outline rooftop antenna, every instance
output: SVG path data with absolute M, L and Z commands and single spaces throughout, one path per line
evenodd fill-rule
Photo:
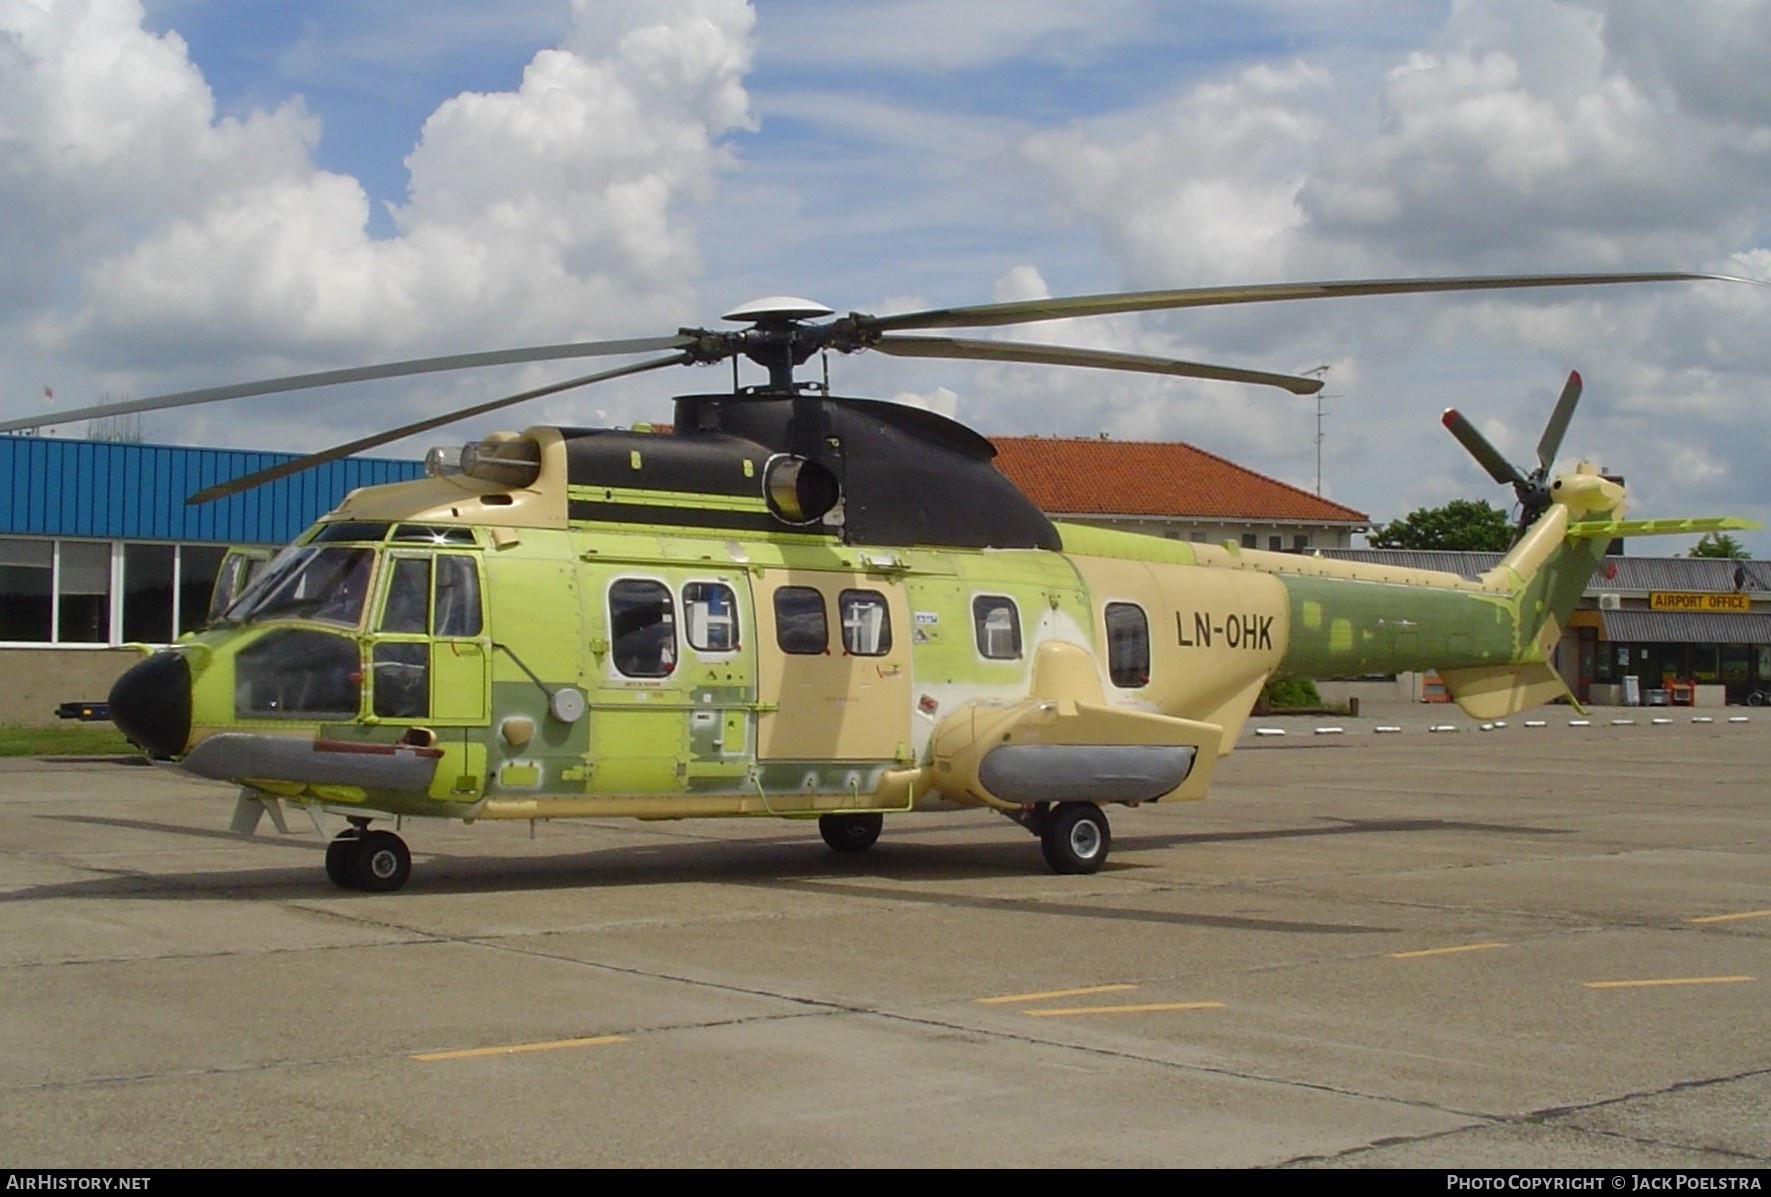
M 1322 493 L 1322 447 L 1324 439 L 1324 423 L 1325 411 L 1323 407 L 1323 399 L 1330 397 L 1323 388 L 1315 393 L 1316 407 L 1315 453 L 1316 475 L 1315 493 L 1319 498 Z M 1301 371 L 1302 375 L 1315 377 L 1325 381 L 1326 372 L 1331 368 L 1330 364 L 1325 363 L 1316 367 Z

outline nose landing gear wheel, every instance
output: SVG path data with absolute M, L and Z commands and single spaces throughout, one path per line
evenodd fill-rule
M 819 828 L 824 841 L 833 849 L 843 852 L 859 852 L 871 847 L 877 840 L 883 827 L 883 815 L 876 813 L 852 813 L 848 814 L 827 814 L 819 816 Z
M 1111 842 L 1110 828 L 1104 811 L 1093 803 L 1067 802 L 1060 804 L 1045 817 L 1040 835 L 1043 855 L 1051 869 L 1058 874 L 1091 874 L 1099 870 L 1108 858 Z

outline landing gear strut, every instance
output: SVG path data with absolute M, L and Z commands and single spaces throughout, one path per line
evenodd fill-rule
M 379 893 L 391 893 L 403 887 L 411 874 L 411 856 L 408 847 L 398 835 L 386 830 L 368 830 L 368 819 L 352 818 L 350 827 L 329 843 L 326 853 L 326 870 L 329 878 L 337 887 Z

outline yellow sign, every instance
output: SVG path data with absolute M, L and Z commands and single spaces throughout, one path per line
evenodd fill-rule
M 1738 593 L 1697 592 L 1650 592 L 1650 609 L 1658 611 L 1724 612 L 1747 612 L 1752 609 L 1749 595 Z

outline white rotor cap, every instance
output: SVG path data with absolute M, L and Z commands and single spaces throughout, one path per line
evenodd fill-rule
M 834 315 L 833 310 L 816 302 L 794 296 L 770 296 L 748 302 L 721 317 L 727 321 L 755 323 L 770 319 L 803 320 Z

